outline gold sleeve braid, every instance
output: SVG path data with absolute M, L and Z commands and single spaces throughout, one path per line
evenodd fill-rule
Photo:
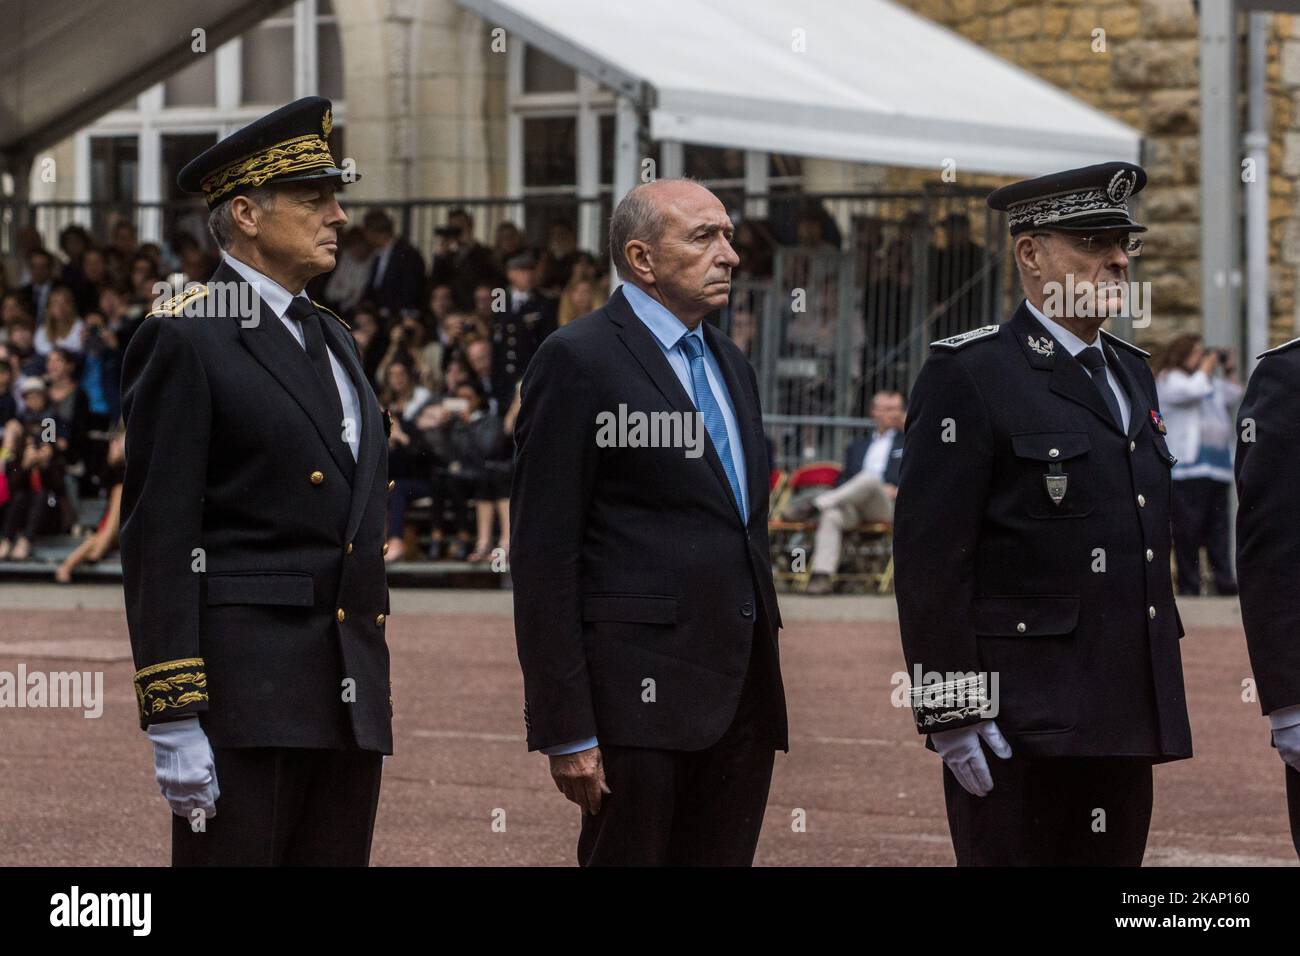
M 209 698 L 206 688 L 206 675 L 203 658 L 186 658 L 151 665 L 136 671 L 134 681 L 142 728 L 163 714 L 188 711 L 196 713 L 204 709 Z

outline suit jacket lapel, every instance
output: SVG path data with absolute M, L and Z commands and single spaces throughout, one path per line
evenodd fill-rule
M 1108 365 L 1115 373 L 1128 399 L 1129 409 L 1129 417 L 1128 438 L 1135 438 L 1142 425 L 1144 416 L 1140 414 L 1139 394 L 1135 380 L 1118 355 L 1115 349 L 1103 340 L 1103 345 Z
M 352 482 L 356 464 L 342 438 L 342 423 L 333 421 L 333 416 L 323 391 L 323 385 L 318 379 L 305 352 L 266 303 L 259 300 L 260 313 L 258 322 L 250 326 L 239 320 L 239 334 L 244 345 L 306 412 L 331 456 L 345 476 Z M 231 269 L 226 281 L 243 281 Z
M 684 414 L 695 414 L 697 410 L 693 401 L 686 393 L 654 335 L 637 316 L 620 288 L 607 302 L 606 310 L 612 321 L 620 327 L 618 336 L 669 403 L 673 409 Z M 740 514 L 720 459 L 706 430 L 704 456 L 739 519 Z
M 363 516 L 378 465 L 386 449 L 386 438 L 383 429 L 379 404 L 358 360 L 348 333 L 335 319 L 327 315 L 321 315 L 327 343 L 343 364 L 356 388 L 361 417 L 359 450 L 355 469 L 346 538 L 349 542 L 354 538 Z
M 1023 301 L 1010 321 L 1017 340 L 1032 366 L 1052 371 L 1049 386 L 1051 391 L 1090 410 L 1118 433 L 1123 431 L 1102 398 L 1088 370 L 1034 318 Z M 1052 344 L 1051 355 L 1042 355 L 1041 346 L 1044 339 Z M 1041 347 L 1035 348 L 1035 341 Z

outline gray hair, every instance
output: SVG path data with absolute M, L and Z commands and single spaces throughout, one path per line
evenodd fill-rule
M 220 204 L 209 213 L 208 228 L 217 246 L 224 251 L 228 250 L 240 236 L 234 221 L 231 208 L 233 198 Z M 268 186 L 254 188 L 240 194 L 244 196 L 264 211 L 269 210 L 275 202 L 276 191 Z
M 673 182 L 687 182 L 698 183 L 693 178 L 678 178 L 653 180 L 636 186 L 624 196 L 612 214 L 609 229 L 609 248 L 612 265 L 620 278 L 628 280 L 632 279 L 631 268 L 625 254 L 625 246 L 630 240 L 639 240 L 653 246 L 661 240 L 667 225 L 666 219 L 648 194 L 648 189 L 656 183 Z

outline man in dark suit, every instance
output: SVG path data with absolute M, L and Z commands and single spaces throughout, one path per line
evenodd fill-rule
M 425 305 L 425 276 L 424 263 L 419 251 L 404 238 L 395 235 L 392 219 L 382 209 L 372 209 L 363 217 L 362 232 L 374 253 L 370 277 L 362 298 L 374 304 L 384 318 L 399 318 L 402 310 L 422 311 Z
M 1261 708 L 1269 720 L 1272 742 L 1285 766 L 1285 783 L 1293 842 L 1300 856 L 1300 638 L 1300 602 L 1296 595 L 1296 571 L 1300 566 L 1300 535 L 1296 534 L 1294 490 L 1300 480 L 1300 458 L 1294 437 L 1300 412 L 1300 338 L 1261 353 L 1239 411 L 1235 470 L 1239 499 L 1237 518 L 1237 567 L 1242 618 Z
M 898 391 L 880 391 L 873 398 L 870 415 L 876 427 L 872 436 L 852 442 L 846 453 L 844 466 L 832 489 L 790 508 L 788 517 L 793 521 L 808 521 L 816 514 L 818 521 L 812 563 L 812 573 L 805 593 L 816 595 L 832 593 L 832 576 L 838 570 L 844 531 L 865 522 L 892 523 L 904 444 L 905 400 Z
M 497 287 L 502 279 L 492 251 L 477 241 L 474 234 L 474 219 L 466 209 L 454 208 L 448 212 L 446 225 L 435 230 L 439 244 L 433 258 L 430 273 L 430 287 L 450 285 L 457 308 L 468 310 L 474 307 L 474 289 L 482 283 Z
M 52 255 L 44 248 L 36 248 L 29 253 L 27 262 L 29 281 L 19 288 L 19 292 L 27 302 L 38 324 L 44 321 L 46 308 L 50 294 L 55 286 L 53 273 L 54 263 Z
M 1178 640 L 1183 636 L 1170 578 L 1171 456 L 1145 352 L 1099 328 L 1126 307 L 1128 256 L 1140 252 L 1125 200 L 1145 185 L 1145 171 L 1129 163 L 1107 163 L 1015 184 L 993 192 L 988 204 L 1008 213 L 1016 262 L 1026 298 L 1005 325 L 986 327 L 936 342 L 911 394 L 894 529 L 896 592 L 917 728 L 942 757 L 948 817 L 958 865 L 1058 864 L 1139 865 L 1144 854 L 1152 804 L 1152 764 L 1192 756 Z M 985 742 L 999 759 L 985 758 Z
M 387 471 L 385 417 L 361 369 L 357 350 L 342 321 L 301 293 L 309 278 L 332 269 L 344 216 L 334 193 L 344 173 L 329 154 L 330 103 L 314 96 L 279 109 L 202 153 L 179 173 L 180 188 L 204 194 L 223 261 L 208 284 L 193 287 L 149 316 L 130 340 L 123 371 L 127 463 L 123 498 L 122 565 L 140 720 L 154 744 L 157 781 L 173 811 L 173 865 L 367 864 L 384 755 L 392 752 L 389 657 L 384 634 L 388 597 L 383 558 Z M 266 180 L 252 175 L 290 147 L 296 159 L 293 169 Z
M 547 752 L 558 789 L 584 810 L 577 858 L 583 864 L 750 864 L 756 850 L 776 749 L 787 749 L 786 715 L 776 640 L 781 623 L 767 552 L 768 471 L 756 378 L 741 352 L 704 317 L 726 303 L 737 258 L 730 244 L 732 226 L 721 203 L 698 183 L 670 179 L 641 185 L 624 197 L 610 221 L 611 256 L 624 284 L 603 308 L 555 332 L 541 344 L 523 379 L 511 516 L 516 637 L 525 686 L 525 719 L 529 749 Z

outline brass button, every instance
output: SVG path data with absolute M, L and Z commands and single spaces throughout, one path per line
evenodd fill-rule
M 1135 442 L 1131 441 L 1130 440 L 1129 447 L 1130 452 L 1136 451 L 1135 450 L 1136 446 Z
M 1154 606 L 1149 606 L 1148 612 L 1149 618 L 1154 620 L 1156 616 L 1156 610 Z
M 385 555 L 389 552 L 389 545 L 387 542 L 383 545 L 382 554 Z
M 390 480 L 387 485 L 388 492 L 392 492 L 395 487 L 395 480 Z
M 1055 448 L 1051 448 L 1048 453 L 1050 458 L 1058 458 L 1060 453 L 1059 449 Z
M 353 551 L 353 542 L 348 542 L 346 546 L 345 553 L 350 555 Z
M 345 621 L 346 615 L 344 609 L 340 607 L 336 612 L 336 616 L 337 620 L 341 623 Z
M 385 614 L 381 613 L 376 616 L 375 621 L 376 625 L 382 627 L 384 624 L 386 619 Z
M 1023 622 L 1019 622 L 1016 627 L 1018 633 L 1025 633 L 1027 629 L 1027 625 Z
M 1144 507 L 1146 502 L 1144 495 L 1140 494 L 1137 497 L 1137 502 L 1140 507 Z
M 309 480 L 314 485 L 320 485 L 324 480 L 323 472 L 316 470 L 310 473 Z
M 1152 562 L 1154 555 L 1153 549 L 1147 549 L 1145 552 L 1145 557 L 1147 562 Z

